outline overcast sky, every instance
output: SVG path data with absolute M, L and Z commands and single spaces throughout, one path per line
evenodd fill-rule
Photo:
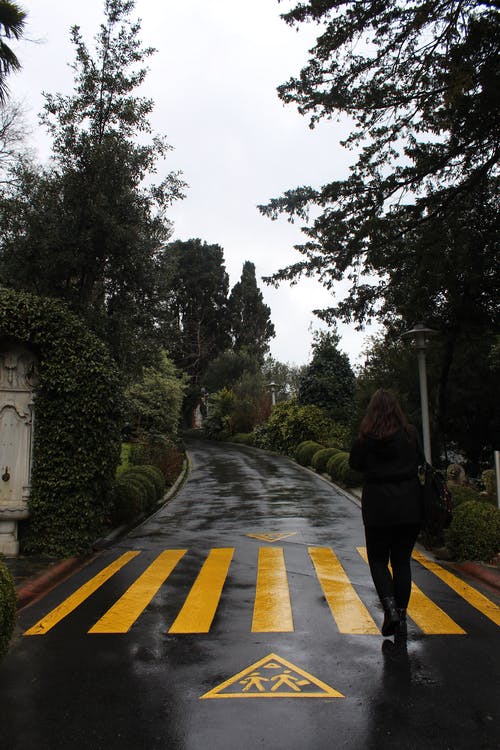
M 142 19 L 142 42 L 158 50 L 148 61 L 149 72 L 143 93 L 156 101 L 151 123 L 155 131 L 164 134 L 174 150 L 159 170 L 159 174 L 181 169 L 188 186 L 186 198 L 172 207 L 170 217 L 174 223 L 173 240 L 196 237 L 222 246 L 231 285 L 238 282 L 245 259 L 255 263 L 258 282 L 272 314 L 277 336 L 271 344 L 271 354 L 281 361 L 302 364 L 310 360 L 311 329 L 323 327 L 311 310 L 331 304 L 331 297 L 316 280 L 305 280 L 293 287 L 283 283 L 277 291 L 259 280 L 301 257 L 292 247 L 304 239 L 299 227 L 282 218 L 274 223 L 260 214 L 256 206 L 298 185 L 318 185 L 345 176 L 354 155 L 338 145 L 348 131 L 347 123 L 324 122 L 312 131 L 293 106 L 281 104 L 275 87 L 299 72 L 317 35 L 317 28 L 309 23 L 297 31 L 286 25 L 279 15 L 295 3 L 268 0 L 137 0 L 134 16 Z M 8 79 L 12 95 L 26 105 L 39 158 L 43 161 L 49 157 L 49 143 L 36 118 L 43 105 L 42 91 L 71 93 L 73 76 L 68 64 L 75 58 L 68 31 L 73 24 L 79 24 L 89 47 L 102 20 L 103 0 L 87 0 L 78 3 L 61 0 L 18 1 L 28 12 L 26 40 L 15 47 L 24 69 Z M 352 326 L 340 325 L 341 347 L 356 364 L 368 332 L 357 333 Z

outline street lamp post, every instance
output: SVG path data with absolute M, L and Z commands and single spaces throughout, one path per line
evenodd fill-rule
M 436 332 L 421 324 L 416 324 L 413 329 L 404 333 L 403 336 L 410 336 L 414 339 L 417 351 L 420 391 L 423 440 L 424 453 L 427 462 L 431 464 L 431 452 L 430 429 L 428 402 L 426 359 L 425 351 L 427 342 L 427 336 Z
M 276 394 L 277 384 L 274 382 L 269 383 L 269 385 L 271 393 L 271 401 L 273 407 L 276 403 Z

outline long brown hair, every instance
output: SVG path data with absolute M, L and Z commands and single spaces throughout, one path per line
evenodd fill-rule
M 406 417 L 403 412 L 399 403 L 394 394 L 389 391 L 382 389 L 378 389 L 372 396 L 363 419 L 360 426 L 360 437 L 368 437 L 383 438 L 394 433 L 400 429 L 404 429 L 407 433 L 409 430 L 409 425 Z

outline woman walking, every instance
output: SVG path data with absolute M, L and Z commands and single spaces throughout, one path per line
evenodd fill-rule
M 425 461 L 417 432 L 408 422 L 396 398 L 391 392 L 381 389 L 373 394 L 361 424 L 359 436 L 352 445 L 349 462 L 352 468 L 365 474 L 362 495 L 362 512 L 369 565 L 373 581 L 384 610 L 383 635 L 406 636 L 406 610 L 411 590 L 411 556 L 420 528 L 421 518 L 420 489 L 417 474 L 418 466 Z M 392 568 L 392 576 L 389 568 L 389 560 Z

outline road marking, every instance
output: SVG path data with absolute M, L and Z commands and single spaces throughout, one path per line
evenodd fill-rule
M 211 550 L 179 614 L 170 629 L 168 633 L 209 633 L 219 602 L 222 591 L 234 552 L 234 548 L 216 548 Z
M 451 588 L 470 604 L 495 623 L 500 626 L 500 608 L 493 602 L 477 590 L 418 551 L 414 550 L 413 556 L 417 561 L 428 569 L 447 584 Z
M 24 635 L 43 635 L 46 633 L 65 617 L 75 609 L 120 569 L 136 556 L 140 554 L 140 551 L 129 551 L 120 556 L 119 558 L 109 565 L 88 581 L 41 620 L 24 633 Z
M 269 655 L 256 662 L 200 697 L 200 699 L 227 698 L 343 698 L 344 695 L 317 678 L 283 658 L 271 652 Z
M 289 533 L 273 534 L 269 533 L 259 534 L 255 534 L 249 533 L 245 535 L 258 540 L 272 543 L 278 541 L 280 541 L 286 538 L 293 536 L 297 534 L 297 532 L 287 532 Z
M 294 627 L 283 548 L 259 548 L 257 581 L 252 626 L 252 632 L 293 632 Z
M 319 547 L 309 547 L 308 551 L 313 563 L 319 581 L 333 617 L 341 633 L 358 634 L 381 634 L 370 614 L 350 582 L 341 564 L 331 548 Z
M 408 609 L 408 614 L 415 623 L 424 633 L 434 635 L 462 635 L 466 632 L 440 608 L 423 593 L 416 584 L 412 582 L 411 593 Z M 366 547 L 357 547 L 358 552 L 368 564 Z
M 120 598 L 88 632 L 93 634 L 98 633 L 126 633 L 134 623 L 168 577 L 187 550 L 169 550 L 163 551 L 143 573 L 134 582 Z

